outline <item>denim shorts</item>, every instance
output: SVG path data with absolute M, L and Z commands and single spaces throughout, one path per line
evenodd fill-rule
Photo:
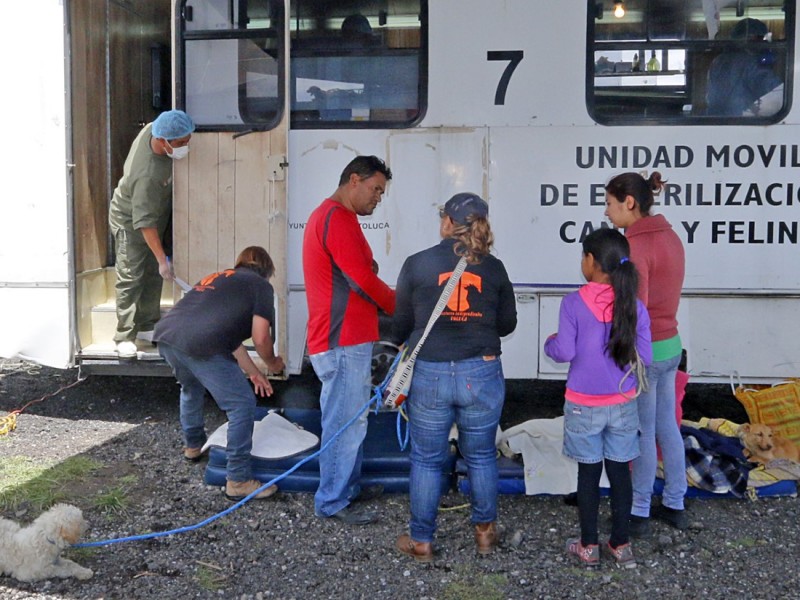
M 566 401 L 564 407 L 564 431 L 563 454 L 581 463 L 599 463 L 605 458 L 617 462 L 628 462 L 639 456 L 639 423 L 636 399 L 608 406 L 586 406 Z

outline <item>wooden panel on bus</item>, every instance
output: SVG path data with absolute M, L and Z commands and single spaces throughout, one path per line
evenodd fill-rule
M 281 133 L 255 132 L 235 137 L 231 132 L 196 132 L 192 137 L 188 158 L 175 162 L 173 214 L 174 255 L 173 259 L 176 275 L 192 284 L 207 274 L 233 266 L 238 253 L 247 246 L 258 245 L 266 248 L 275 262 L 276 272 L 271 282 L 275 288 L 279 323 L 284 321 L 286 312 L 286 183 L 282 167 L 277 175 L 269 167 L 277 162 L 272 157 L 280 157 L 281 163 L 286 154 L 286 138 Z M 279 348 L 285 348 L 285 328 L 281 328 Z

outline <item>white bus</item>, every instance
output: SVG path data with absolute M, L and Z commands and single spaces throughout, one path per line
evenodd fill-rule
M 458 191 L 475 191 L 488 201 L 498 257 L 504 261 L 516 289 L 520 326 L 502 342 L 507 378 L 564 378 L 566 366 L 553 364 L 541 351 L 545 337 L 555 330 L 560 298 L 580 284 L 580 240 L 594 228 L 605 226 L 603 184 L 623 171 L 660 171 L 668 182 L 654 209 L 672 223 L 686 247 L 687 271 L 678 321 L 693 381 L 725 380 L 735 371 L 747 382 L 772 381 L 800 374 L 800 264 L 800 111 L 793 102 L 798 42 L 795 3 L 778 0 L 653 0 L 537 2 L 529 0 L 174 0 L 172 8 L 173 105 L 187 111 L 198 124 L 188 159 L 175 164 L 173 231 L 175 272 L 188 282 L 231 264 L 240 248 L 254 243 L 267 247 L 277 265 L 278 341 L 292 375 L 304 365 L 306 308 L 301 265 L 301 243 L 306 220 L 313 208 L 334 190 L 343 165 L 360 153 L 384 157 L 395 175 L 376 213 L 360 221 L 386 281 L 393 285 L 404 258 L 438 240 L 437 206 Z M 713 107 L 714 65 L 735 54 L 752 58 L 756 72 L 774 82 L 735 115 Z M 96 349 L 103 344 L 82 321 L 91 308 L 77 297 L 73 329 L 82 332 L 70 359 L 87 366 L 113 358 Z M 764 27 L 758 35 L 741 35 L 742 23 Z

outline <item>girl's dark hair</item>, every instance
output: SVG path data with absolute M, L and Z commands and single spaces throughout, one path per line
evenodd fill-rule
M 654 201 L 654 194 L 658 194 L 663 188 L 665 181 L 663 181 L 660 172 L 654 171 L 647 180 L 637 172 L 627 172 L 614 177 L 605 185 L 605 190 L 619 202 L 624 202 L 627 196 L 632 196 L 637 204 L 642 215 L 647 217 Z
M 601 270 L 609 276 L 614 293 L 613 318 L 607 348 L 609 355 L 620 368 L 625 368 L 636 361 L 638 272 L 629 258 L 630 250 L 628 241 L 619 231 L 609 228 L 600 228 L 588 235 L 583 242 L 583 253 L 592 255 Z
M 244 249 L 238 256 L 235 264 L 235 268 L 247 268 L 255 272 L 264 278 L 269 279 L 273 276 L 275 269 L 274 264 L 270 256 L 264 248 L 259 246 L 251 246 Z

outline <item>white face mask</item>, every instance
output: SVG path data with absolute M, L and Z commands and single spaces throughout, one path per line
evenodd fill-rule
M 189 151 L 188 145 L 180 147 L 174 148 L 167 142 L 167 144 L 173 152 L 167 154 L 171 159 L 175 160 L 179 160 L 184 158 L 188 155 Z

